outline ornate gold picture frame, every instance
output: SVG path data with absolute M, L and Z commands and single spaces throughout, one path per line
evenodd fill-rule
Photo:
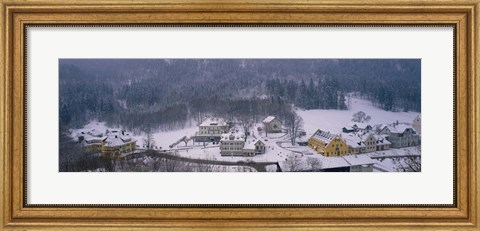
M 79 229 L 96 230 L 119 229 L 133 230 L 140 229 L 232 229 L 309 230 L 324 229 L 357 230 L 384 229 L 479 230 L 478 198 L 479 194 L 478 172 L 479 162 L 477 146 L 479 127 L 478 123 L 479 111 L 477 103 L 480 99 L 478 95 L 479 40 L 480 0 L 452 1 L 438 1 L 428 0 L 419 2 L 403 1 L 359 1 L 355 0 L 334 2 L 325 0 L 307 1 L 288 0 L 284 1 L 139 1 L 133 2 L 116 0 L 107 1 L 76 0 L 60 2 L 50 0 L 30 1 L 3 0 L 1 4 L 1 61 L 2 84 L 0 88 L 0 119 L 1 123 L 0 142 L 2 150 L 0 165 L 2 188 L 0 205 L 2 213 L 0 220 L 3 229 Z M 130 25 L 183 25 L 248 25 L 261 24 L 306 25 L 361 25 L 379 26 L 450 25 L 455 28 L 454 61 L 455 91 L 454 205 L 400 205 L 396 206 L 366 205 L 351 206 L 347 205 L 192 205 L 51 205 L 45 206 L 27 204 L 26 197 L 26 85 L 25 81 L 26 67 L 25 35 L 27 26 L 44 25 L 65 25 L 75 26 L 96 25 L 111 26 Z

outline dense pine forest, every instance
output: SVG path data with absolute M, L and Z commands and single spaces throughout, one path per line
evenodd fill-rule
M 59 63 L 60 104 L 60 124 L 62 128 L 78 127 L 93 119 L 104 121 L 113 126 L 122 126 L 131 131 L 140 132 L 178 129 L 199 121 L 207 115 L 221 116 L 231 120 L 247 117 L 258 122 L 267 115 L 275 115 L 282 119 L 291 112 L 292 106 L 303 109 L 332 109 L 343 110 L 349 107 L 345 96 L 353 92 L 369 100 L 382 109 L 390 111 L 421 111 L 420 60 L 373 60 L 361 59 L 357 60 L 281 59 L 115 59 L 61 59 Z

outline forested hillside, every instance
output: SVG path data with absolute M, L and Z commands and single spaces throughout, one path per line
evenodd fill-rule
M 420 111 L 421 107 L 420 60 L 345 60 L 281 59 L 154 59 L 61 59 L 59 65 L 60 87 L 60 124 L 65 127 L 77 127 L 92 119 L 102 120 L 111 125 L 120 125 L 132 131 L 171 130 L 186 126 L 189 121 L 200 121 L 205 115 L 214 115 L 232 119 L 249 118 L 259 122 L 265 115 L 275 115 L 281 118 L 291 111 L 291 105 L 306 109 L 347 109 L 345 95 L 351 92 L 356 92 L 373 102 L 377 106 L 389 111 L 406 110 Z

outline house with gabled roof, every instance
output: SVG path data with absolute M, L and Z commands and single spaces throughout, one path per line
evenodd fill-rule
M 417 133 L 421 135 L 421 118 L 419 114 L 413 121 L 412 123 L 412 127 L 414 128 Z
M 136 140 L 131 137 L 130 134 L 124 131 L 112 131 L 108 133 L 107 133 L 106 137 L 103 141 L 102 154 L 103 156 L 114 157 L 118 156 L 122 154 L 126 154 L 135 151 L 136 147 Z
M 251 139 L 247 138 L 247 140 L 245 143 L 243 150 L 244 151 L 244 155 L 248 156 L 252 156 L 261 154 L 265 153 L 266 148 L 264 143 L 259 139 Z
M 266 150 L 265 143 L 259 139 L 255 139 L 250 137 L 245 138 L 245 134 L 241 132 L 236 131 L 232 131 L 232 132 L 222 135 L 220 142 L 220 154 L 223 156 L 253 156 L 265 153 Z
M 106 157 L 116 157 L 122 154 L 126 154 L 134 152 L 136 149 L 136 140 L 132 138 L 130 134 L 125 131 L 119 131 L 115 130 L 111 131 L 108 130 L 104 133 L 100 131 L 94 129 L 86 132 L 80 132 L 77 136 L 78 140 L 83 147 L 85 153 L 92 154 L 100 154 Z
M 282 132 L 282 122 L 277 118 L 273 116 L 268 116 L 262 121 L 264 125 L 265 131 L 268 133 L 277 133 Z
M 343 138 L 339 135 L 324 131 L 318 129 L 309 139 L 308 146 L 313 149 L 320 154 L 327 157 L 336 156 L 343 156 L 348 155 L 348 146 Z
M 379 135 L 385 135 L 386 139 L 391 143 L 391 148 L 398 148 L 414 146 L 420 145 L 420 137 L 412 127 L 410 124 L 396 122 L 388 125 L 384 125 L 380 130 Z
M 349 153 L 352 154 L 356 154 L 363 153 L 372 152 L 376 150 L 376 139 L 373 133 L 367 132 L 357 132 L 355 133 L 350 133 L 342 134 L 342 136 L 345 140 L 349 148 Z
M 209 118 L 207 117 L 199 126 L 199 130 L 193 137 L 195 142 L 218 142 L 221 138 L 222 134 L 227 133 L 228 133 L 229 129 L 229 126 L 224 119 L 220 118 L 213 118 L 215 117 Z
M 376 151 L 381 151 L 390 149 L 391 143 L 391 142 L 387 140 L 387 136 L 383 135 L 380 135 L 376 134 L 374 136 L 376 140 Z

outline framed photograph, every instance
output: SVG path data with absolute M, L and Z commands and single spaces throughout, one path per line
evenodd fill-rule
M 1 2 L 2 38 L 1 135 L 1 224 L 4 229 L 269 229 L 425 229 L 453 229 L 478 230 L 478 104 L 478 41 L 479 1 L 423 1 L 421 5 L 400 1 L 377 2 L 352 0 L 336 3 L 321 0 L 268 2 L 234 1 L 228 3 L 209 1 L 107 1 L 12 1 Z

